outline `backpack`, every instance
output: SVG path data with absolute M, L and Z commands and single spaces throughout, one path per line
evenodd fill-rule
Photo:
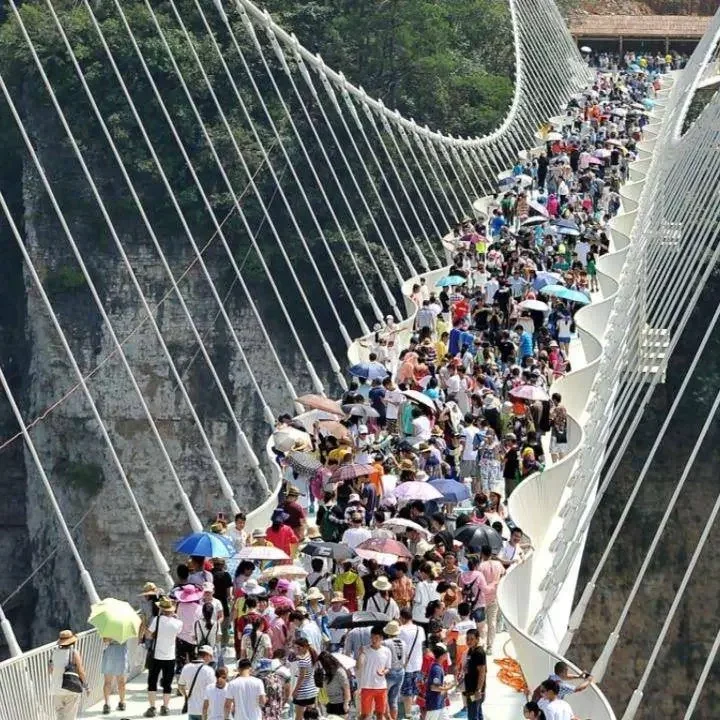
M 340 531 L 342 526 L 338 523 L 334 522 L 331 518 L 332 509 L 323 508 L 324 511 L 319 521 L 319 530 L 322 537 L 325 542 L 338 542 Z

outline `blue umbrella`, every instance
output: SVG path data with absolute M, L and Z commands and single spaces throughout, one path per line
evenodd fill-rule
M 642 102 L 645 107 L 649 109 L 654 107 L 655 105 L 655 101 L 649 98 L 646 98 L 642 100 Z
M 580 232 L 577 228 L 563 227 L 556 227 L 556 232 L 561 235 L 576 236 L 580 236 Z
M 236 552 L 232 542 L 229 538 L 215 533 L 207 532 L 197 532 L 189 535 L 178 541 L 175 546 L 176 551 L 184 554 L 205 557 L 222 557 L 226 558 L 231 557 Z
M 559 219 L 552 222 L 555 227 L 560 228 L 572 229 L 576 230 L 580 229 L 576 222 L 566 219 Z
M 444 501 L 450 503 L 459 503 L 472 497 L 470 491 L 465 484 L 451 479 L 436 479 L 429 482 L 429 484 L 442 494 Z
M 354 376 L 369 380 L 382 379 L 388 376 L 388 371 L 385 366 L 377 362 L 368 362 L 354 365 L 349 368 L 349 373 Z
M 461 285 L 465 283 L 466 279 L 460 276 L 447 276 L 442 278 L 434 284 L 438 287 L 444 287 Z
M 552 295 L 566 300 L 583 304 L 587 304 L 590 303 L 590 299 L 582 292 L 559 285 L 547 285 L 541 289 L 541 292 L 547 295 Z

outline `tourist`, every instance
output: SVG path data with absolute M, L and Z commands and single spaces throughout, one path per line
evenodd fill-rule
M 127 642 L 120 643 L 108 638 L 104 638 L 104 645 L 101 666 L 101 672 L 104 678 L 103 685 L 103 695 L 104 701 L 103 714 L 111 713 L 110 698 L 113 682 L 116 683 L 119 699 L 117 710 L 122 711 L 126 709 L 125 699 L 126 685 L 126 680 L 130 670 L 129 663 Z
M 176 604 L 168 598 L 164 598 L 158 601 L 159 615 L 152 620 L 145 633 L 146 637 L 152 641 L 148 651 L 148 693 L 149 707 L 143 716 L 148 717 L 156 717 L 156 698 L 158 681 L 160 678 L 163 696 L 159 715 L 169 715 L 169 705 L 176 660 L 176 641 L 184 626 L 182 621 L 176 617 Z
M 198 648 L 196 659 L 184 666 L 178 681 L 178 688 L 185 700 L 183 712 L 188 712 L 188 720 L 203 720 L 203 708 L 205 700 L 205 690 L 215 679 L 215 673 L 210 664 L 213 660 L 213 647 L 204 645 Z
M 77 642 L 77 636 L 70 630 L 63 630 L 59 634 L 56 646 L 53 648 L 49 667 L 49 671 L 51 676 L 50 685 L 56 720 L 75 720 L 78 712 L 83 691 L 87 691 L 85 672 L 81 655 L 75 646 Z
M 227 716 L 225 707 L 228 696 L 228 691 L 227 668 L 223 667 L 215 670 L 215 683 L 210 684 L 204 689 L 203 698 L 202 716 L 203 720 L 226 720 Z
M 370 645 L 362 648 L 358 657 L 356 671 L 358 687 L 360 694 L 360 720 L 368 720 L 374 715 L 377 720 L 382 720 L 387 710 L 388 704 L 388 683 L 387 676 L 392 668 L 392 655 L 390 649 L 383 644 L 383 632 L 381 628 L 373 628 L 371 632 Z
M 227 686 L 227 697 L 225 701 L 225 716 L 238 720 L 262 720 L 262 709 L 266 701 L 265 690 L 262 680 L 250 676 L 251 664 L 248 659 L 240 659 L 237 664 L 238 675 Z

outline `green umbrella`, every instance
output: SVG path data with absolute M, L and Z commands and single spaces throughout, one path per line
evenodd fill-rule
M 91 613 L 88 622 L 97 629 L 98 633 L 103 637 L 122 643 L 138 635 L 141 619 L 129 603 L 112 598 L 106 598 L 98 603 L 91 605 Z

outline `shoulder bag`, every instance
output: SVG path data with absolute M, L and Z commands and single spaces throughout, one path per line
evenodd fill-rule
M 184 714 L 188 712 L 188 701 L 192 695 L 193 691 L 195 685 L 200 671 L 203 669 L 204 663 L 201 663 L 196 672 L 194 676 L 187 695 L 185 698 L 181 713 Z
M 69 655 L 68 661 L 64 669 L 62 677 L 62 689 L 77 694 L 82 693 L 83 689 L 83 684 L 79 676 L 77 669 L 77 663 L 75 660 L 75 650 L 71 648 Z

